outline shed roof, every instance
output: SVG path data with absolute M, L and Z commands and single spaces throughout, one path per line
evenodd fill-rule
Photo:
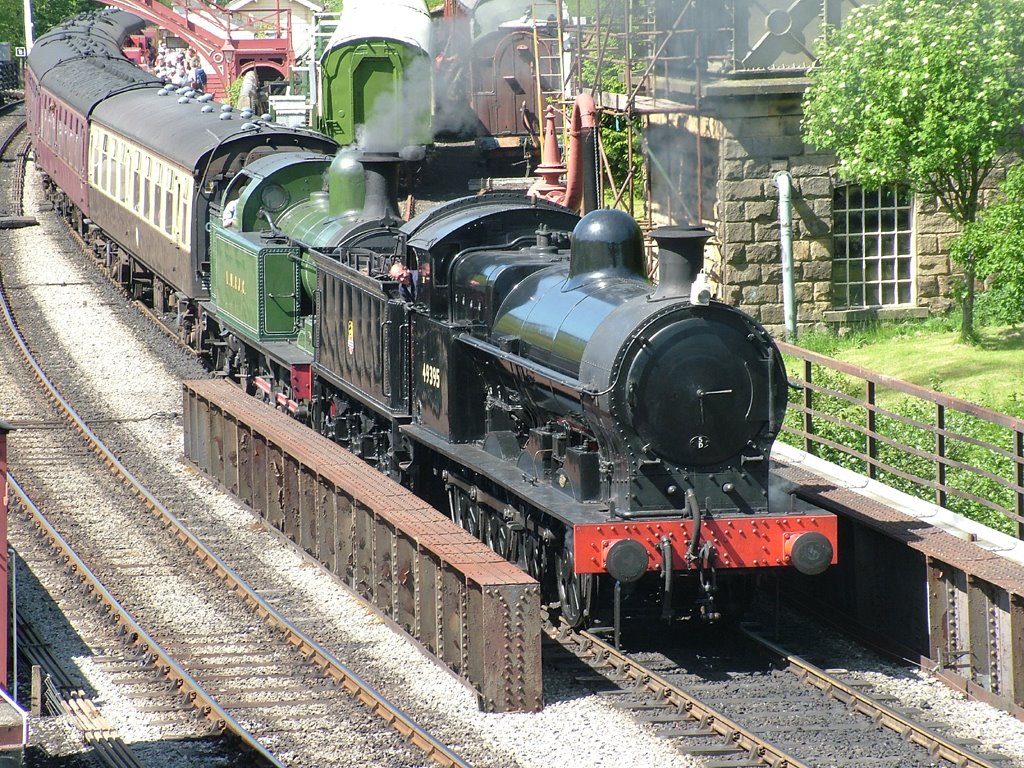
M 312 0 L 283 0 L 282 4 L 297 3 L 307 8 L 312 11 L 319 13 L 324 11 L 325 7 L 322 3 L 312 2 Z M 258 2 L 258 0 L 235 0 L 226 6 L 227 10 L 232 11 L 240 10 L 251 4 Z

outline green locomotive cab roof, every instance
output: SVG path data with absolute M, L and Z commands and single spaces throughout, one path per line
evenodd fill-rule
M 333 158 L 327 155 L 290 153 L 269 154 L 252 162 L 232 179 L 226 188 L 222 201 L 224 225 L 243 231 L 259 231 L 271 229 L 286 209 L 309 199 L 312 195 L 325 189 L 327 171 Z

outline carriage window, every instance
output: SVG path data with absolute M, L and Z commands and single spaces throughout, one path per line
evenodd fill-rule
M 109 184 L 110 176 L 109 172 L 110 166 L 108 141 L 108 137 L 104 134 L 103 139 L 103 149 L 101 162 L 102 166 L 102 177 L 100 186 L 103 191 L 109 191 Z
M 172 191 L 169 187 L 165 192 L 164 209 L 164 231 L 172 235 L 174 234 L 173 217 L 174 212 Z
M 163 166 L 159 161 L 155 161 L 154 164 L 153 184 L 154 188 L 152 205 L 153 209 L 152 216 L 152 220 L 155 226 L 162 227 L 162 214 L 161 202 L 163 198 Z
M 126 202 L 127 196 L 127 180 L 126 176 L 127 172 L 127 157 L 122 151 L 118 164 L 119 176 L 118 185 L 118 199 L 122 202 Z
M 107 164 L 108 164 L 108 185 L 107 190 L 112 197 L 116 197 L 117 171 L 117 154 L 118 148 L 116 139 L 111 138 Z
M 179 186 L 179 194 L 180 208 L 179 215 L 180 239 L 183 245 L 188 249 L 190 241 L 190 231 L 188 211 L 189 195 L 187 191 L 187 181 L 182 178 L 182 182 Z
M 150 214 L 150 183 L 151 157 L 144 157 L 144 164 L 142 202 L 142 215 L 144 219 L 149 220 Z
M 137 157 L 133 169 L 133 181 L 132 185 L 133 193 L 133 207 L 136 212 L 139 212 L 141 207 L 141 188 L 140 171 Z
M 105 136 L 97 136 L 96 140 L 93 144 L 93 176 L 92 180 L 95 185 L 102 187 L 101 178 L 101 170 L 103 166 L 102 153 L 102 147 L 105 142 Z
M 833 199 L 833 256 L 832 279 L 833 306 L 838 309 L 846 309 L 910 304 L 914 301 L 913 290 L 912 221 L 912 195 L 907 187 L 891 185 L 876 191 L 866 191 L 855 184 L 835 189 Z
M 183 202 L 182 204 L 180 213 L 181 235 L 180 239 L 183 245 L 188 249 L 190 242 L 190 234 L 187 216 L 187 207 Z

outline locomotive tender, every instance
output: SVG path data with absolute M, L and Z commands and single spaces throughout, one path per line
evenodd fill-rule
M 118 46 L 134 22 L 123 12 L 101 12 L 74 19 L 40 39 L 30 56 L 27 99 L 36 157 L 61 208 L 129 285 L 177 308 L 181 331 L 216 369 L 448 509 L 454 520 L 537 578 L 570 624 L 585 624 L 607 606 L 628 612 L 652 607 L 716 619 L 731 586 L 744 586 L 750 575 L 786 565 L 813 575 L 836 559 L 836 519 L 833 515 L 769 507 L 769 452 L 785 414 L 787 380 L 779 352 L 765 330 L 743 312 L 712 299 L 701 275 L 706 230 L 674 227 L 657 230 L 661 281 L 652 287 L 645 274 L 643 237 L 634 219 L 617 210 L 596 210 L 583 218 L 557 204 L 512 194 L 487 194 L 450 201 L 404 223 L 394 209 L 400 147 L 340 151 L 329 138 L 241 116 L 163 87 L 119 58 Z M 412 300 L 392 276 L 396 264 L 412 271 Z
M 359 140 L 403 146 L 432 144 L 432 63 L 431 49 L 432 23 L 424 0 L 389 0 L 385 11 L 378 0 L 346 0 L 338 24 L 319 60 L 316 126 L 343 145 L 355 144 Z M 366 133 L 357 137 L 357 130 Z

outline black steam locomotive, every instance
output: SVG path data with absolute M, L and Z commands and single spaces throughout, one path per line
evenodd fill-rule
M 597 210 L 582 218 L 560 205 L 507 193 L 457 199 L 403 223 L 393 206 L 401 147 L 394 152 L 334 152 L 329 139 L 246 116 L 240 120 L 187 92 L 177 94 L 115 65 L 119 14 L 101 13 L 60 27 L 41 39 L 29 60 L 28 109 L 37 152 L 61 208 L 118 270 L 122 277 L 178 312 L 182 331 L 215 367 L 444 507 L 455 521 L 538 579 L 569 622 L 582 625 L 603 607 L 718 617 L 723 595 L 751 574 L 782 566 L 818 574 L 835 559 L 835 516 L 769 507 L 769 453 L 786 409 L 786 375 L 778 350 L 764 329 L 744 313 L 711 298 L 701 272 L 706 230 L 681 228 L 656 229 L 661 279 L 656 287 L 646 278 L 643 236 L 634 220 L 618 210 Z M 59 60 L 59 78 L 48 71 Z

